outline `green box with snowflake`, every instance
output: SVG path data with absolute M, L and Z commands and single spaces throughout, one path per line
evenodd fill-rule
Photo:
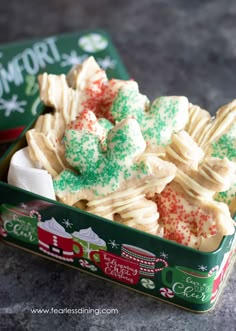
M 210 253 L 204 253 L 178 244 L 102 218 L 28 192 L 9 185 L 1 181 L 0 186 L 1 193 L 0 202 L 0 236 L 2 241 L 18 247 L 27 251 L 92 274 L 112 281 L 140 292 L 165 301 L 196 312 L 203 312 L 212 308 L 217 301 L 229 270 L 234 260 L 235 240 L 234 236 L 225 237 L 217 250 Z
M 57 36 L 52 36 L 42 39 L 3 45 L 0 46 L 0 143 L 16 139 L 24 130 L 28 124 L 32 123 L 43 109 L 39 99 L 37 79 L 38 74 L 45 72 L 57 74 L 66 73 L 74 65 L 80 63 L 88 56 L 94 56 L 96 60 L 103 69 L 105 69 L 108 77 L 113 78 L 127 79 L 128 75 L 111 40 L 110 36 L 106 32 L 99 30 L 88 30 L 80 33 L 68 34 Z
M 4 242 L 51 260 L 106 279 L 161 300 L 197 312 L 203 312 L 212 308 L 217 300 L 234 259 L 235 241 L 234 235 L 223 238 L 219 248 L 212 253 L 204 253 L 178 244 L 102 218 L 31 193 L 7 184 L 6 177 L 10 158 L 14 151 L 25 145 L 24 137 L 11 146 L 0 162 L 0 239 Z M 36 77 L 38 73 L 45 71 L 55 73 L 66 73 L 73 64 L 80 63 L 85 57 L 93 55 L 97 61 L 106 71 L 109 78 L 127 79 L 128 75 L 109 37 L 104 31 L 94 30 L 70 35 L 56 36 L 24 43 L 2 46 L 0 50 L 0 117 L 0 141 L 15 139 L 21 132 L 22 136 L 43 109 L 39 101 Z

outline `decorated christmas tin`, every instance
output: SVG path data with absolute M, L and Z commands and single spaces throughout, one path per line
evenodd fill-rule
M 52 201 L 1 182 L 1 199 L 0 219 L 1 225 L 0 230 L 2 241 L 27 251 L 92 274 L 115 282 L 151 296 L 196 312 L 207 311 L 213 307 L 218 298 L 233 260 L 235 245 L 234 235 L 225 237 L 217 250 L 209 253 L 201 252 L 135 229 L 107 220 L 69 206 Z
M 29 252 L 111 281 L 150 296 L 195 312 L 202 312 L 207 311 L 213 307 L 219 297 L 222 288 L 234 259 L 235 245 L 235 235 L 225 236 L 217 249 L 211 252 L 202 252 L 162 238 L 92 214 L 13 186 L 6 183 L 9 161 L 13 152 L 25 145 L 24 137 L 13 144 L 6 155 L 1 159 L 0 168 L 0 235 L 2 242 L 21 248 Z M 48 39 L 9 47 L 20 53 L 17 57 L 10 53 L 14 59 L 9 61 L 8 68 L 18 68 L 20 62 L 24 63 L 24 71 L 21 67 L 18 78 L 6 79 L 1 76 L 1 107 L 3 111 L 1 115 L 5 120 L 12 118 L 11 124 L 6 124 L 1 131 L 14 129 L 13 122 L 17 127 L 25 126 L 27 130 L 33 121 L 43 109 L 38 99 L 38 91 L 33 77 L 41 70 L 52 71 L 58 73 L 66 71 L 71 64 L 79 63 L 84 57 L 92 54 L 106 71 L 109 77 L 126 79 L 128 76 L 107 34 L 100 31 L 88 31 L 83 33 L 60 37 L 53 37 Z M 28 113 L 29 122 L 25 123 L 21 115 Z M 33 54 L 38 56 L 37 63 L 33 60 Z M 6 45 L 4 51 L 8 54 Z M 33 69 L 39 69 L 34 74 Z

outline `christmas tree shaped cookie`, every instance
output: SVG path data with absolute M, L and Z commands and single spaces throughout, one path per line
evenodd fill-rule
M 64 170 L 54 180 L 54 186 L 57 196 L 66 203 L 71 205 L 82 199 L 90 200 L 107 195 L 118 190 L 124 190 L 131 186 L 135 186 L 139 184 L 153 183 L 153 187 L 157 185 L 156 181 L 161 179 L 163 187 L 163 178 L 167 178 L 167 182 L 171 181 L 175 174 L 175 166 L 169 162 L 161 160 L 156 157 L 150 162 L 141 157 L 146 147 L 138 122 L 132 118 L 127 118 L 110 129 L 104 139 L 104 129 L 99 124 L 91 126 L 85 125 L 76 127 L 73 123 L 71 127 L 65 131 L 65 138 L 66 160 L 76 171 Z
M 140 94 L 137 86 L 124 86 L 120 88 L 111 108 L 111 114 L 116 121 L 120 121 L 128 116 L 131 116 L 137 120 L 141 128 L 143 136 L 147 144 L 147 150 L 152 151 L 163 151 L 165 146 L 171 142 L 171 137 L 173 132 L 176 132 L 184 128 L 188 120 L 189 115 L 188 110 L 189 103 L 187 98 L 182 96 L 160 97 L 155 100 L 150 107 L 148 99 L 144 95 Z

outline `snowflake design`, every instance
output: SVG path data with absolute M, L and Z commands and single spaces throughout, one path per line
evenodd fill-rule
M 198 268 L 199 270 L 205 272 L 203 271 L 207 271 L 207 266 L 199 265 L 198 264 Z
M 26 101 L 21 101 L 16 99 L 18 99 L 18 96 L 13 94 L 12 99 L 8 100 L 0 99 L 0 110 L 5 110 L 5 117 L 9 117 L 10 116 L 12 112 L 24 113 L 25 109 L 23 107 L 27 104 Z
M 108 44 L 108 43 L 107 39 L 103 36 L 99 34 L 95 33 L 89 33 L 78 39 L 78 44 L 84 51 L 92 53 L 98 52 L 107 48 Z
M 21 204 L 20 202 L 20 207 L 24 209 L 27 209 L 28 207 L 23 201 Z
M 88 241 L 86 246 L 86 244 L 82 244 L 81 242 L 81 245 L 83 249 L 84 254 L 87 255 L 88 259 L 90 255 L 90 253 L 94 250 L 90 248 L 90 244 Z
M 61 56 L 63 60 L 61 63 L 62 68 L 63 67 L 70 66 L 74 66 L 78 64 L 81 64 L 87 57 L 88 56 L 84 55 L 79 56 L 75 50 L 73 50 L 68 54 L 62 54 L 62 56 Z
M 115 240 L 109 240 L 108 245 L 109 245 L 113 248 L 118 248 L 119 246 L 120 245 L 116 243 Z
M 167 254 L 164 252 L 160 252 L 160 257 L 165 258 L 163 259 L 168 259 L 168 254 Z
M 114 69 L 116 64 L 116 61 L 112 59 L 110 58 L 112 57 L 107 56 L 103 59 L 101 58 L 97 59 L 98 64 L 105 70 L 110 69 Z
M 89 258 L 90 253 L 94 250 L 90 248 L 90 244 L 88 242 L 88 246 L 86 246 L 82 245 L 84 253 L 86 253 Z
M 67 227 L 65 228 L 71 228 L 72 227 L 72 223 L 70 223 L 69 219 L 63 219 L 62 223 Z

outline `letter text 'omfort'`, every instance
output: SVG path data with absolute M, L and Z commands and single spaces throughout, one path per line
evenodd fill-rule
M 4 66 L 0 63 L 0 98 L 5 93 L 10 93 L 10 84 L 18 86 L 24 83 L 24 74 L 35 75 L 39 72 L 40 68 L 44 68 L 48 64 L 53 64 L 60 61 L 60 54 L 57 47 L 56 42 L 56 38 L 50 37 L 42 41 L 34 43 L 31 47 L 25 49 L 20 53 L 15 56 Z

